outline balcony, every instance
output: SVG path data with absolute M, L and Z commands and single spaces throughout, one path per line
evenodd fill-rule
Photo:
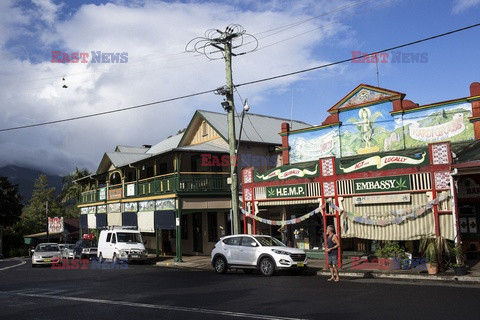
M 229 173 L 210 173 L 175 173 L 144 179 L 137 182 L 125 182 L 124 184 L 112 185 L 108 189 L 104 188 L 82 192 L 79 197 L 79 204 L 85 204 L 99 202 L 104 202 L 107 200 L 130 199 L 168 194 L 185 195 L 201 195 L 206 193 L 220 195 L 230 195 L 230 187 L 227 183 L 227 177 L 229 177 Z

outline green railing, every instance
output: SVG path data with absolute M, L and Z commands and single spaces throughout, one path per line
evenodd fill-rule
M 213 193 L 228 194 L 230 191 L 230 187 L 227 183 L 228 174 L 213 174 L 185 173 L 175 174 L 177 173 L 149 178 L 136 182 L 131 182 L 125 183 L 121 194 L 123 199 L 151 196 L 176 193 L 179 194 L 192 194 Z M 79 199 L 79 204 L 86 204 L 100 201 L 99 198 L 99 189 L 81 192 Z M 121 185 L 116 185 L 109 188 L 107 194 L 108 200 L 112 200 L 110 196 L 114 194 L 118 195 L 120 193 L 112 191 L 121 189 Z

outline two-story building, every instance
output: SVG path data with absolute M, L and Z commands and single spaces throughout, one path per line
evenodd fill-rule
M 181 254 L 209 254 L 218 238 L 231 233 L 231 191 L 229 183 L 231 161 L 229 155 L 227 114 L 197 110 L 184 132 L 170 137 L 154 145 L 145 145 L 140 147 L 118 146 L 115 151 L 105 153 L 94 175 L 76 181 L 82 186 L 78 205 L 81 209 L 80 226 L 85 233 L 108 226 L 137 226 L 147 241 L 147 249 L 156 249 L 164 253 L 176 252 L 177 258 L 181 259 Z M 244 167 L 254 167 L 264 170 L 275 167 L 281 162 L 281 153 L 277 150 L 281 145 L 281 138 L 277 133 L 282 123 L 290 120 L 260 115 L 245 113 L 243 119 L 241 139 L 235 164 L 239 170 Z M 292 126 L 297 129 L 308 128 L 308 124 L 297 121 L 291 121 Z M 240 135 L 241 116 L 235 117 L 237 140 Z
M 292 130 L 287 123 L 282 124 L 282 166 L 263 171 L 253 168 L 246 168 L 242 170 L 244 215 L 244 231 L 250 233 L 266 233 L 279 236 L 279 226 L 286 225 L 289 244 L 309 249 L 322 247 L 326 225 L 333 224 L 341 240 L 341 249 L 368 252 L 373 241 L 403 241 L 411 253 L 418 249 L 418 240 L 424 237 L 441 237 L 457 241 L 463 239 L 463 246 L 470 251 L 480 251 L 480 233 L 477 227 L 480 215 L 480 84 L 475 82 L 470 85 L 470 96 L 420 106 L 405 98 L 403 93 L 361 84 L 328 110 L 330 114 L 322 125 Z

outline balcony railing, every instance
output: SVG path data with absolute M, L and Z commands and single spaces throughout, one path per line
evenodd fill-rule
M 205 193 L 228 194 L 230 191 L 230 187 L 226 180 L 230 173 L 175 173 L 144 179 L 137 182 L 126 182 L 122 185 L 118 185 L 110 186 L 106 192 L 107 199 L 100 199 L 100 189 L 86 191 L 81 193 L 79 199 L 79 204 L 85 204 L 109 200 L 134 198 L 167 194 L 201 194 Z

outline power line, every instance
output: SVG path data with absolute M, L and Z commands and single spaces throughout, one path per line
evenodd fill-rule
M 345 59 L 330 63 L 310 68 L 261 79 L 256 80 L 234 85 L 237 88 L 243 86 L 264 82 L 312 71 L 325 68 L 354 60 L 355 59 L 361 59 L 371 55 L 381 53 L 398 49 L 449 35 L 470 29 L 480 26 L 480 22 L 472 25 L 429 37 L 381 50 L 377 51 L 357 57 Z M 136 109 L 154 105 L 183 99 L 218 91 L 220 89 L 213 89 L 204 91 L 167 99 L 128 107 L 124 108 L 107 111 L 81 116 L 33 124 L 8 128 L 0 129 L 0 132 L 4 132 L 41 126 L 88 118 Z
M 463 31 L 476 27 L 480 26 L 480 22 L 466 27 L 454 30 L 448 32 L 425 38 L 404 44 L 392 47 L 385 49 L 362 55 L 358 57 L 345 59 L 330 63 L 310 68 L 271 77 L 270 77 L 252 81 L 236 85 L 237 87 L 254 84 L 277 79 L 299 74 L 328 67 L 336 65 L 354 60 L 360 59 L 376 54 L 394 50 L 402 48 L 427 41 L 431 40 Z

